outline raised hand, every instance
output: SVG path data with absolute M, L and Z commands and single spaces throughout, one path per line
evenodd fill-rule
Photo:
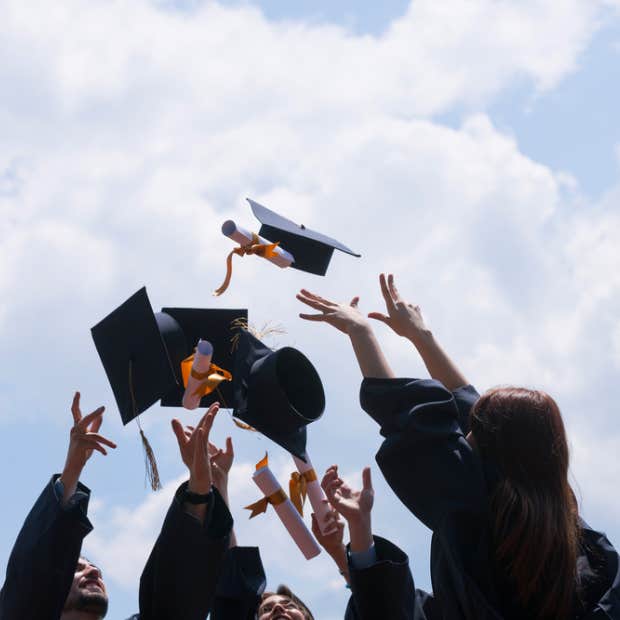
M 361 328 L 366 328 L 368 324 L 365 318 L 358 309 L 359 296 L 354 297 L 348 305 L 330 301 L 306 290 L 302 289 L 297 295 L 297 299 L 314 309 L 319 311 L 321 314 L 307 314 L 301 313 L 299 317 L 307 320 L 325 322 L 346 334 L 350 335 L 353 330 Z
M 190 475 L 188 486 L 188 490 L 194 493 L 203 495 L 209 493 L 213 481 L 210 458 L 208 453 L 209 435 L 215 417 L 219 409 L 219 403 L 214 403 L 209 408 L 196 427 L 184 427 L 178 419 L 172 419 L 172 427 L 177 439 L 182 460 L 188 468 Z
M 419 306 L 405 302 L 401 297 L 396 287 L 393 275 L 389 274 L 386 282 L 385 274 L 380 274 L 380 285 L 382 294 L 386 305 L 387 315 L 379 312 L 372 312 L 368 314 L 369 318 L 381 321 L 390 327 L 393 331 L 399 335 L 415 341 L 429 332 L 424 320 Z
M 102 416 L 105 408 L 101 406 L 83 418 L 80 406 L 80 392 L 75 392 L 71 408 L 74 423 L 71 429 L 69 445 L 64 471 L 79 475 L 94 450 L 107 455 L 105 447 L 116 448 L 116 444 L 102 435 L 98 433 L 102 423 Z
M 64 487 L 63 504 L 66 504 L 76 491 L 78 482 L 82 471 L 86 463 L 95 450 L 107 456 L 107 451 L 105 447 L 116 448 L 116 444 L 99 433 L 100 428 L 102 424 L 103 406 L 83 417 L 80 407 L 80 392 L 75 392 L 71 408 L 73 419 L 73 426 L 70 432 L 70 437 L 66 460 L 60 479 Z
M 360 491 L 353 490 L 339 477 L 337 465 L 332 465 L 326 472 L 322 480 L 321 485 L 326 494 L 329 501 L 337 512 L 343 516 L 349 522 L 354 521 L 369 520 L 374 500 L 374 491 L 372 487 L 370 468 L 365 466 L 362 473 L 363 487 Z

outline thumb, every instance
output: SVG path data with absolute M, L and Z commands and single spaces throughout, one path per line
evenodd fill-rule
M 226 446 L 225 453 L 234 456 L 234 450 L 233 446 L 232 439 L 231 437 L 227 437 L 226 440 Z
M 388 317 L 385 315 L 379 312 L 372 312 L 367 315 L 367 317 L 373 319 L 378 320 L 387 324 L 388 324 Z

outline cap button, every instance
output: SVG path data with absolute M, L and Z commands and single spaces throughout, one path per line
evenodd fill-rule
M 301 224 L 300 227 L 303 231 L 304 230 L 306 229 L 305 225 Z

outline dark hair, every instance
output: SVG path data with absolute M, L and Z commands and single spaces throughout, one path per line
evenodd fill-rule
M 555 401 L 546 392 L 513 387 L 500 387 L 488 391 L 475 404 L 470 414 L 470 424 L 476 447 L 483 458 L 491 461 L 498 469 L 500 478 L 491 495 L 491 524 L 495 560 L 521 605 L 528 610 L 532 619 L 565 619 L 573 613 L 578 592 L 576 569 L 580 532 L 576 499 L 568 481 L 569 453 L 565 430 L 560 411 Z
M 314 620 L 314 617 L 306 605 L 285 585 L 280 584 L 275 592 L 266 592 L 261 595 L 261 605 L 268 598 L 275 595 L 278 595 L 286 597 L 292 601 L 297 605 L 304 615 L 304 620 Z

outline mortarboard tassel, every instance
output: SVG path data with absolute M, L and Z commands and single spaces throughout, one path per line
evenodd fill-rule
M 150 444 L 138 421 L 139 430 L 145 454 L 145 467 L 146 471 L 145 475 L 148 480 L 152 490 L 156 491 L 162 488 L 156 461 L 154 453 Z
M 133 362 L 130 358 L 129 363 L 129 388 L 132 404 L 134 414 L 139 430 L 145 455 L 145 481 L 147 478 L 152 490 L 156 491 L 162 488 L 156 461 L 154 453 L 150 444 L 140 425 L 139 417 L 136 413 L 137 408 L 133 384 Z
M 226 291 L 230 283 L 232 275 L 232 259 L 233 255 L 244 256 L 250 254 L 257 255 L 266 258 L 270 258 L 276 255 L 275 248 L 279 246 L 279 241 L 277 242 L 265 245 L 261 243 L 257 234 L 252 232 L 252 239 L 248 244 L 235 248 L 228 255 L 226 261 L 227 271 L 224 281 L 220 287 L 214 291 L 213 296 L 219 296 Z

